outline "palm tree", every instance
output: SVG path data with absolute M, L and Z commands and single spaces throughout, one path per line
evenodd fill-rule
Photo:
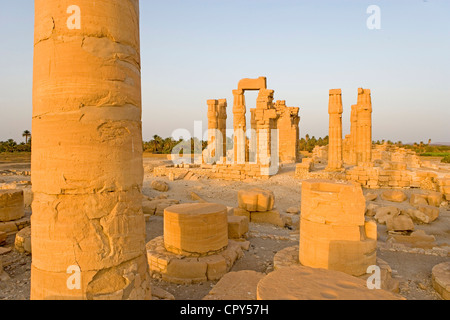
M 25 137 L 25 144 L 28 144 L 28 137 L 31 137 L 31 132 L 27 130 L 25 130 L 22 135 L 22 137 Z

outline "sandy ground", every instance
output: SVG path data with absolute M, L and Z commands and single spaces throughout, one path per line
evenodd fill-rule
M 168 183 L 171 189 L 165 194 L 171 199 L 175 199 L 183 202 L 193 202 L 189 194 L 194 191 L 208 201 L 219 203 L 232 207 L 237 207 L 237 194 L 238 190 L 252 186 L 266 188 L 274 192 L 276 199 L 275 207 L 283 213 L 288 207 L 301 207 L 301 181 L 293 179 L 295 165 L 287 165 L 281 169 L 279 174 L 264 182 L 234 182 L 215 180 L 181 181 L 170 181 L 165 178 L 157 178 Z M 378 256 L 390 264 L 393 271 L 394 276 L 400 280 L 400 293 L 409 300 L 441 300 L 440 296 L 434 292 L 431 282 L 431 270 L 437 264 L 448 260 L 450 258 L 423 254 L 387 251 L 382 249 L 387 237 L 386 226 L 379 226 L 378 230 L 379 238 L 379 245 Z M 232 271 L 247 270 L 254 270 L 259 272 L 268 273 L 273 270 L 273 257 L 278 250 L 298 244 L 299 236 L 298 226 L 290 229 L 260 224 L 251 223 L 249 237 L 251 244 L 250 250 L 234 265 Z M 31 257 L 13 251 L 3 256 L 4 269 L 12 280 L 0 282 L 0 299 L 11 300 L 24 300 L 29 299 Z M 152 280 L 153 285 L 161 288 L 171 293 L 179 300 L 199 300 L 209 293 L 215 282 L 209 282 L 186 286 L 167 283 L 159 280 Z M 421 229 L 436 237 L 436 242 L 441 245 L 446 243 L 450 245 L 450 211 L 448 207 L 441 207 L 439 219 L 429 225 L 416 225 L 416 229 Z M 147 241 L 163 234 L 163 217 L 154 216 L 146 223 Z M 150 173 L 145 174 L 143 193 L 150 197 L 158 197 L 161 193 L 150 188 L 151 182 L 156 178 Z M 0 172 L 7 169 L 26 170 L 31 169 L 29 163 L 0 163 Z M 0 176 L 0 183 L 6 183 L 29 180 L 27 176 Z M 162 158 L 145 158 L 143 163 L 165 163 Z M 13 246 L 15 236 L 9 236 L 6 246 Z M 381 205 L 392 205 L 392 203 L 383 201 L 379 198 L 374 203 Z M 299 215 L 291 215 L 295 226 L 299 223 Z M 410 203 L 406 202 L 397 206 L 407 207 Z M 407 195 L 417 190 L 406 190 Z M 376 193 L 380 194 L 384 189 L 377 189 Z M 365 194 L 375 190 L 364 190 Z

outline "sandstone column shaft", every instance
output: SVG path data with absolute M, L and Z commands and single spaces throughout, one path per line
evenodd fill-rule
M 328 162 L 327 170 L 338 170 L 343 167 L 342 152 L 342 116 L 343 110 L 341 90 L 339 88 L 334 90 L 330 90 L 329 105 L 329 139 Z
M 234 163 L 242 164 L 246 162 L 246 139 L 246 117 L 245 115 L 246 111 L 244 91 L 242 90 L 233 90 L 234 99 L 233 112 L 234 134 Z
M 150 286 L 145 251 L 145 222 L 142 211 L 141 191 L 143 179 L 142 152 L 140 51 L 139 34 L 139 0 L 79 0 L 75 2 L 60 0 L 35 0 L 35 32 L 34 47 L 32 181 L 34 196 L 32 222 L 32 239 L 33 255 L 31 281 L 31 299 L 150 299 Z
M 371 90 L 359 88 L 358 93 L 357 120 L 357 162 L 371 162 L 372 150 L 372 113 Z

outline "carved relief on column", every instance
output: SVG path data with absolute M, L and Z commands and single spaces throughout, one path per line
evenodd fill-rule
M 220 156 L 222 157 L 226 157 L 226 145 L 227 141 L 226 136 L 226 131 L 227 125 L 226 127 L 227 117 L 227 100 L 225 99 L 221 99 L 219 100 L 218 101 L 218 128 L 221 133 L 222 137 L 222 142 L 221 146 L 218 146 L 220 151 Z

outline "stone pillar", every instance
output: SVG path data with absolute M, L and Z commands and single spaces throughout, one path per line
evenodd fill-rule
M 246 139 L 246 111 L 244 91 L 242 90 L 233 90 L 234 99 L 233 112 L 234 134 L 234 163 L 240 164 L 244 164 L 246 161 Z
M 225 99 L 221 99 L 219 100 L 218 101 L 218 128 L 222 135 L 222 144 L 221 148 L 219 145 L 220 151 L 220 156 L 222 157 L 226 157 L 227 155 L 227 139 L 226 135 L 227 121 L 227 100 Z
M 219 107 L 218 104 L 219 104 L 218 100 L 207 100 L 208 107 L 208 111 L 207 115 L 208 119 L 208 138 L 207 155 L 208 159 L 205 160 L 208 162 L 217 162 L 214 160 L 219 160 L 221 156 L 221 152 L 218 148 L 217 140 L 219 140 L 217 136 L 219 128 L 219 121 L 218 117 L 219 113 L 218 111 Z M 220 149 L 223 148 L 221 144 Z
M 304 266 L 340 271 L 357 277 L 365 274 L 368 267 L 376 264 L 377 230 L 376 222 L 365 222 L 365 212 L 366 202 L 360 185 L 354 182 L 341 183 L 324 180 L 304 180 L 302 186 L 299 261 Z
M 149 276 L 145 247 L 145 222 L 142 210 L 142 193 L 143 174 L 142 155 L 141 92 L 139 23 L 139 0 L 78 0 L 75 6 L 70 6 L 71 2 L 52 0 L 35 0 L 35 32 L 34 47 L 32 181 L 34 196 L 32 208 L 32 242 L 31 299 L 151 299 Z
M 351 110 L 351 120 L 350 118 L 351 124 L 350 130 L 349 151 L 349 164 L 353 165 L 357 165 L 357 132 L 358 122 L 357 105 L 352 105 Z
M 359 88 L 358 93 L 357 116 L 357 164 L 361 162 L 363 163 L 372 162 L 372 113 L 371 90 Z
M 342 98 L 342 94 L 341 89 L 335 89 L 329 91 L 329 138 L 328 159 L 328 163 L 327 170 L 333 171 L 343 169 L 342 144 L 342 115 L 343 111 Z
M 273 105 L 273 100 L 274 90 L 260 89 L 257 100 L 257 104 L 255 112 L 255 116 L 257 135 L 257 160 L 258 164 L 266 165 L 270 165 L 272 149 L 272 143 L 276 143 L 278 142 L 272 141 L 271 130 L 276 128 L 277 113 Z

